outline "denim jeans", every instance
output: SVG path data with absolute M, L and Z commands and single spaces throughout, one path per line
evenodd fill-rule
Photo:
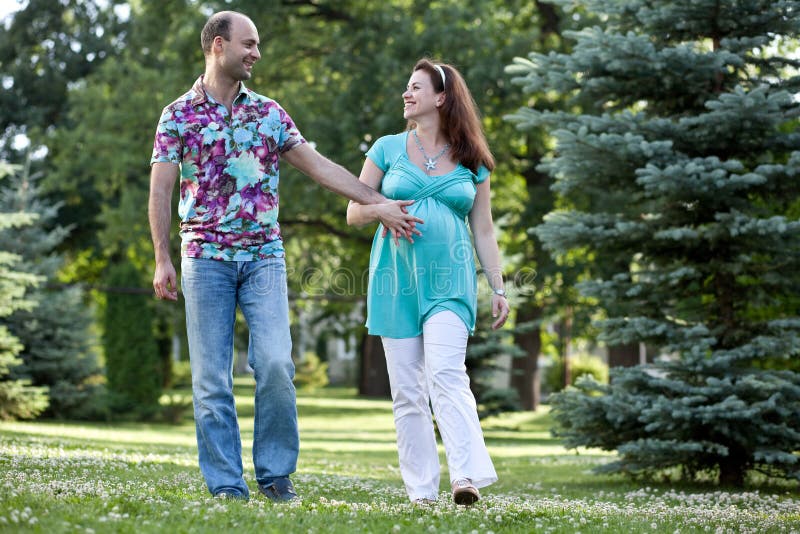
M 269 258 L 257 261 L 222 261 L 206 259 L 182 258 L 182 289 L 185 300 L 196 428 L 200 468 L 212 495 L 224 491 L 248 497 L 249 491 L 243 477 L 240 434 L 233 393 L 233 346 L 235 311 L 238 304 L 249 326 L 248 362 L 255 371 L 255 412 L 253 446 L 253 459 L 257 482 L 264 483 L 275 477 L 287 476 L 295 471 L 299 447 L 295 389 L 293 384 L 294 366 L 291 356 L 291 344 L 285 262 L 283 258 Z

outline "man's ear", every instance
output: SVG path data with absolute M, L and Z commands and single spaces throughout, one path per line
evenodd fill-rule
M 224 43 L 224 39 L 223 37 L 218 35 L 214 37 L 214 39 L 212 43 L 212 51 L 221 53 L 223 49 Z

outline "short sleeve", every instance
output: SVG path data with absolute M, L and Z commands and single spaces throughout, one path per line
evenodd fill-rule
M 280 135 L 278 141 L 278 147 L 280 152 L 283 153 L 301 144 L 306 142 L 293 120 L 285 110 L 281 106 L 276 103 L 276 106 L 279 114 L 281 126 L 280 131 Z
M 168 106 L 163 110 L 159 120 L 155 136 L 153 149 L 150 164 L 163 162 L 180 164 L 182 159 L 182 141 L 179 130 L 172 107 Z
M 372 160 L 381 171 L 386 172 L 389 167 L 389 163 L 386 157 L 386 137 L 382 137 L 377 140 L 367 152 L 366 156 Z
M 478 173 L 477 173 L 475 182 L 479 184 L 483 182 L 489 177 L 491 173 L 485 166 L 481 165 L 478 169 Z

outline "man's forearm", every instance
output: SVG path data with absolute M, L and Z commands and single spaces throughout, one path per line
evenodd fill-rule
M 326 159 L 318 176 L 312 176 L 312 178 L 326 188 L 360 204 L 372 204 L 385 202 L 386 198 L 381 193 L 361 182 L 355 176 L 340 165 Z
M 156 262 L 167 260 L 171 257 L 169 248 L 171 216 L 170 199 L 158 193 L 154 194 L 151 191 L 148 214 L 152 239 L 154 248 Z
M 342 166 L 321 155 L 307 144 L 302 144 L 284 153 L 282 157 L 299 170 L 327 189 L 361 204 L 372 204 L 385 202 L 386 198 L 374 189 L 362 183 L 351 173 Z
M 177 174 L 177 166 L 157 165 L 152 169 L 148 207 L 148 216 L 155 255 L 156 263 L 170 260 L 170 229 L 172 221 L 171 212 L 171 199 L 174 181 Z

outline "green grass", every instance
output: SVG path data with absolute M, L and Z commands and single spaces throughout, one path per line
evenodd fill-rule
M 246 476 L 254 496 L 246 503 L 211 499 L 197 467 L 194 426 L 190 418 L 179 424 L 0 423 L 0 532 L 136 532 L 282 533 L 363 532 L 494 532 L 624 533 L 629 532 L 800 532 L 800 493 L 795 485 L 763 485 L 743 491 L 725 491 L 709 486 L 641 484 L 621 477 L 590 474 L 590 469 L 610 458 L 600 451 L 567 452 L 549 433 L 550 421 L 547 412 L 505 414 L 483 422 L 485 434 L 500 480 L 483 491 L 483 499 L 470 509 L 457 507 L 448 500 L 445 469 L 439 503 L 425 508 L 408 504 L 398 470 L 390 402 L 358 398 L 353 390 L 333 389 L 298 395 L 302 451 L 294 480 L 302 499 L 289 504 L 274 504 L 257 495 L 250 456 L 253 405 L 251 381 L 237 379 L 237 405 L 241 418 Z

